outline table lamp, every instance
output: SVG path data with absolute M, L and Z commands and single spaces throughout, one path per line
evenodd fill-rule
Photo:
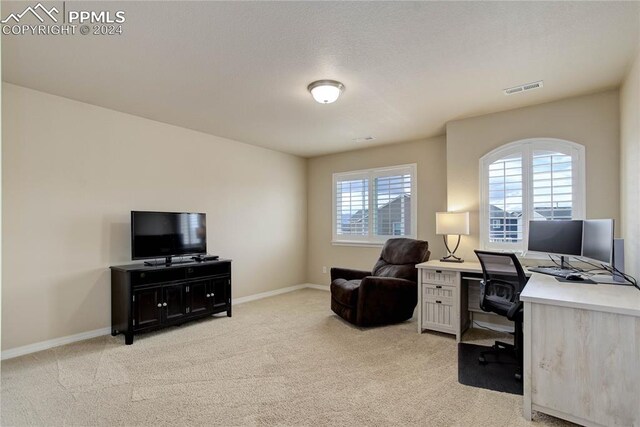
M 462 263 L 464 260 L 454 255 L 459 246 L 461 235 L 469 235 L 469 212 L 436 212 L 436 234 L 443 235 L 444 244 L 448 252 L 448 255 L 442 258 L 441 261 Z M 452 252 L 448 245 L 447 235 L 457 235 L 458 239 L 455 247 Z

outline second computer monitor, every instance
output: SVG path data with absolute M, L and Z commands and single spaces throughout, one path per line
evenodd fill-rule
M 531 251 L 562 255 L 580 256 L 582 252 L 583 220 L 535 220 L 529 222 L 529 229 L 528 250 Z
M 608 264 L 612 263 L 614 239 L 614 219 L 598 219 L 596 220 L 584 220 L 582 256 Z

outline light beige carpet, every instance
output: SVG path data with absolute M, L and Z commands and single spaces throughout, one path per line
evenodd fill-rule
M 326 425 L 518 426 L 529 424 L 521 416 L 522 397 L 465 386 L 457 382 L 457 345 L 451 336 L 417 333 L 416 319 L 399 325 L 369 329 L 358 329 L 342 321 L 330 311 L 328 292 L 306 289 L 234 307 L 234 317 L 209 319 L 154 333 L 136 336 L 133 346 L 124 346 L 123 336 L 106 336 L 2 362 L 2 412 L 0 421 L 3 426 L 22 425 Z M 560 425 L 560 420 L 539 415 L 535 425 Z M 473 331 L 467 337 L 487 338 L 486 334 Z

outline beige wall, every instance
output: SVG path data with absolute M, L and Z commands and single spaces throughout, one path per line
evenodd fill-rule
M 479 247 L 479 159 L 488 152 L 506 143 L 528 138 L 545 137 L 564 139 L 584 145 L 586 153 L 586 218 L 615 218 L 617 226 L 616 234 L 620 235 L 619 208 L 619 167 L 620 163 L 619 92 L 615 90 L 596 94 L 566 99 L 560 101 L 450 122 L 447 126 L 447 197 L 449 210 L 467 210 L 471 212 L 471 235 L 464 238 L 461 250 L 464 257 L 473 259 L 473 249 Z
M 622 86 L 620 103 L 621 107 L 621 202 L 622 236 L 625 240 L 625 269 L 627 273 L 637 278 L 640 274 L 640 55 L 638 55 Z
M 330 281 L 329 269 L 336 266 L 364 269 L 371 269 L 380 254 L 381 247 L 336 246 L 331 244 L 332 236 L 332 173 L 412 163 L 417 163 L 418 189 L 418 238 L 429 241 L 433 259 L 444 254 L 444 248 L 441 242 L 441 237 L 435 235 L 435 212 L 445 209 L 446 198 L 445 137 L 437 137 L 426 140 L 365 149 L 309 159 L 308 168 L 308 281 L 312 283 L 328 285 Z M 327 273 L 323 275 L 322 266 L 327 266 Z
M 3 84 L 3 249 L 2 348 L 6 349 L 110 326 L 110 274 L 107 266 L 130 262 L 130 210 L 195 211 L 208 213 L 208 252 L 233 259 L 234 298 L 306 282 L 306 160 L 293 156 L 105 109 L 9 84 Z

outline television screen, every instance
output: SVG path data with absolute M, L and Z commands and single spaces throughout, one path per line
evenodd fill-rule
M 195 254 L 206 254 L 206 213 L 182 213 L 160 212 L 131 211 L 132 260 Z
M 533 220 L 529 222 L 529 231 L 528 250 L 532 251 L 562 255 L 573 255 L 580 256 L 582 251 L 582 243 L 583 221 L 579 220 Z

